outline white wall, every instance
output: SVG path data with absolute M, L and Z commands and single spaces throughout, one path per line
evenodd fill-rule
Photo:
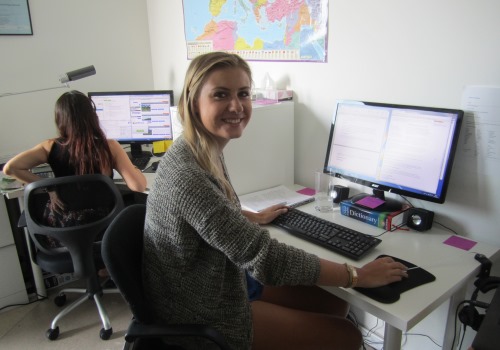
M 255 81 L 258 85 L 268 71 L 279 88 L 292 88 L 295 94 L 295 181 L 306 186 L 314 186 L 313 170 L 323 165 L 334 101 L 338 99 L 358 99 L 371 101 L 450 108 L 460 108 L 463 87 L 470 84 L 500 85 L 500 22 L 498 18 L 500 3 L 496 0 L 432 0 L 412 1 L 390 0 L 338 0 L 329 2 L 328 63 L 295 63 L 251 62 Z M 475 162 L 457 158 L 446 203 L 442 205 L 413 200 L 414 205 L 435 211 L 437 221 L 452 228 L 462 235 L 500 246 L 500 183 L 493 177 L 476 168 Z M 155 88 L 174 88 L 177 100 L 181 90 L 184 73 L 188 65 L 183 28 L 183 9 L 181 0 L 148 0 L 148 8 Z M 417 327 L 418 331 L 439 338 L 443 331 L 443 307 Z M 405 349 L 421 349 L 418 337 L 409 337 Z M 427 340 L 425 349 L 435 349 L 435 345 Z
M 82 91 L 131 90 L 152 89 L 153 79 L 146 4 L 142 1 L 130 0 L 94 0 L 78 1 L 56 0 L 29 0 L 34 35 L 30 36 L 0 36 L 1 63 L 0 68 L 0 94 L 59 86 L 59 77 L 63 73 L 91 65 L 95 66 L 97 75 L 70 83 L 70 88 Z M 16 96 L 0 97 L 0 159 L 7 155 L 12 155 L 33 146 L 44 139 L 55 136 L 53 107 L 57 98 L 68 89 L 64 88 Z
M 470 84 L 500 85 L 500 24 L 496 15 L 500 12 L 500 2 L 493 0 L 470 1 L 457 0 L 405 2 L 397 0 L 363 1 L 338 0 L 329 2 L 328 63 L 295 63 L 251 62 L 256 84 L 261 82 L 267 71 L 276 82 L 279 88 L 292 88 L 295 93 L 295 182 L 313 187 L 313 170 L 323 165 L 335 99 L 351 99 L 452 108 L 460 108 L 463 87 Z M 463 235 L 500 245 L 500 235 L 496 229 L 500 224 L 500 216 L 494 214 L 500 212 L 500 187 L 491 176 L 478 176 L 475 168 L 471 169 L 465 159 L 458 159 L 452 177 L 447 201 L 443 206 L 415 200 L 414 205 L 435 211 L 437 221 L 451 227 Z M 178 99 L 182 85 L 184 73 L 188 65 L 183 28 L 183 12 L 182 1 L 148 0 L 148 8 L 155 88 L 173 88 Z M 484 195 L 488 195 L 487 201 L 482 200 Z

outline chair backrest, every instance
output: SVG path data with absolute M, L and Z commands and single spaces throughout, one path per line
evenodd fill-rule
M 142 204 L 135 204 L 127 207 L 118 215 L 105 232 L 102 242 L 102 257 L 110 275 L 116 285 L 129 305 L 135 319 L 141 323 L 148 324 L 153 322 L 150 310 L 144 296 L 142 278 L 142 263 L 143 241 L 144 225 L 146 210 L 146 205 Z
M 24 194 L 25 214 L 27 227 L 31 238 L 37 249 L 48 255 L 55 255 L 60 254 L 64 251 L 69 251 L 72 259 L 74 272 L 77 277 L 87 277 L 93 275 L 96 271 L 93 256 L 93 245 L 98 235 L 103 233 L 116 216 L 123 208 L 123 201 L 119 191 L 109 176 L 97 174 L 90 175 L 79 175 L 44 179 L 32 183 L 26 186 Z M 64 206 L 63 214 L 56 214 L 48 210 L 49 192 L 55 193 Z M 64 248 L 52 248 L 42 244 L 40 239 L 44 236 L 52 238 L 61 243 Z

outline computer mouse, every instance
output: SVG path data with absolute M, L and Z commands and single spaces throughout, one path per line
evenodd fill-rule
M 159 161 L 156 161 L 152 163 L 151 166 L 151 170 L 154 172 L 156 172 L 157 169 L 159 164 Z

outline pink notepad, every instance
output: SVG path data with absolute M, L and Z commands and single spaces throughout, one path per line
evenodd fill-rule
M 379 198 L 372 196 L 367 196 L 363 198 L 354 203 L 368 208 L 373 209 L 385 203 L 385 201 Z
M 469 250 L 477 244 L 477 242 L 458 236 L 451 236 L 442 243 L 461 249 L 468 251 Z
M 297 193 L 298 193 L 311 196 L 315 194 L 315 190 L 311 188 L 307 188 L 307 187 L 297 191 Z

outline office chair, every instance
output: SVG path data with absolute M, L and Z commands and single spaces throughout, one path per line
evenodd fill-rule
M 124 349 L 179 349 L 179 347 L 169 347 L 161 339 L 167 340 L 177 337 L 201 337 L 209 340 L 223 350 L 230 349 L 221 334 L 209 326 L 204 325 L 182 324 L 170 325 L 154 323 L 151 311 L 151 307 L 144 295 L 142 281 L 142 259 L 143 235 L 146 206 L 142 204 L 135 204 L 125 208 L 116 218 L 106 230 L 102 243 L 102 255 L 108 271 L 127 302 L 132 312 L 133 316 L 125 336 L 125 344 Z
M 47 338 L 51 340 L 57 339 L 59 335 L 58 321 L 88 299 L 94 299 L 103 325 L 100 331 L 100 338 L 108 341 L 113 331 L 106 312 L 101 302 L 102 293 L 120 292 L 115 288 L 104 291 L 99 281 L 96 263 L 104 266 L 100 257 L 100 242 L 96 242 L 115 217 L 123 208 L 123 200 L 118 190 L 111 179 L 107 176 L 95 174 L 93 175 L 82 175 L 43 179 L 32 183 L 26 186 L 24 197 L 25 208 L 24 217 L 34 251 L 33 260 L 42 270 L 56 274 L 73 272 L 75 277 L 86 281 L 86 289 L 76 289 L 72 288 L 62 290 L 54 300 L 57 306 L 62 306 L 66 301 L 66 292 L 85 293 L 81 297 L 65 308 L 52 320 L 51 327 L 46 333 Z M 72 220 L 64 220 L 63 227 L 52 227 L 47 215 L 47 203 L 49 199 L 49 192 L 56 193 L 58 198 L 65 203 L 65 217 Z

